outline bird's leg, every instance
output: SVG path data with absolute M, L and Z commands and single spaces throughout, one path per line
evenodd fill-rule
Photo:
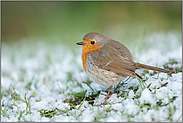
M 112 87 L 112 84 L 109 89 L 106 97 L 104 103 L 101 104 L 106 105 L 107 104 L 106 101 L 108 99 L 110 91 Z
M 113 93 L 114 94 L 119 86 L 120 85 L 120 81 L 119 83 L 115 89 Z
M 105 99 L 105 103 L 107 99 L 108 99 L 110 91 L 112 87 L 112 85 L 111 85 L 108 91 L 107 95 Z

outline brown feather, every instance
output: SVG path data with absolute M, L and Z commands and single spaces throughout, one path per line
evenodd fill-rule
M 124 75 L 133 77 L 137 77 L 135 76 L 135 72 L 136 66 L 135 68 L 135 63 L 132 58 L 132 56 L 130 52 L 124 45 L 119 42 L 113 40 L 112 43 L 110 43 L 111 41 L 106 42 L 104 46 L 100 49 L 95 51 L 92 51 L 90 54 L 95 65 L 100 68 L 110 71 L 111 71 L 120 75 Z
M 138 63 L 136 63 L 136 68 L 146 69 L 151 70 L 162 72 L 170 74 L 171 72 L 168 70 L 167 70 L 160 68 L 147 65 Z

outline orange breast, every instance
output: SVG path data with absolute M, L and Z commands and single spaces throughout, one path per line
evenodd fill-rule
M 102 46 L 94 45 L 92 45 L 88 43 L 88 45 L 83 45 L 82 48 L 82 61 L 84 70 L 86 71 L 87 67 L 87 62 L 88 64 L 87 57 L 90 52 L 91 52 L 99 49 L 103 47 Z
M 88 62 L 87 57 L 88 53 L 87 55 L 86 53 L 82 52 L 82 61 L 84 70 L 86 71 L 87 66 Z

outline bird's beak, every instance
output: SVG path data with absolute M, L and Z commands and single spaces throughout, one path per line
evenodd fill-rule
M 81 42 L 79 42 L 75 44 L 79 45 L 85 45 L 87 43 Z

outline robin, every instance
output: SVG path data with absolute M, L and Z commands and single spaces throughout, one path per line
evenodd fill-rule
M 132 55 L 126 46 L 115 40 L 109 38 L 101 34 L 93 32 L 89 33 L 87 33 L 83 38 L 82 42 L 75 43 L 78 45 L 82 45 L 82 57 L 81 55 L 83 67 L 88 76 L 95 82 L 96 82 L 101 85 L 106 86 L 110 86 L 109 90 L 104 102 L 106 105 L 106 100 L 108 99 L 110 91 L 113 85 L 117 85 L 116 89 L 114 90 L 114 94 L 119 84 L 122 80 L 123 80 L 128 76 L 135 77 L 139 77 L 137 78 L 141 79 L 143 78 L 134 71 L 138 68 L 152 70 L 166 73 L 170 73 L 170 71 L 160 68 L 142 64 L 134 62 L 132 56 Z

